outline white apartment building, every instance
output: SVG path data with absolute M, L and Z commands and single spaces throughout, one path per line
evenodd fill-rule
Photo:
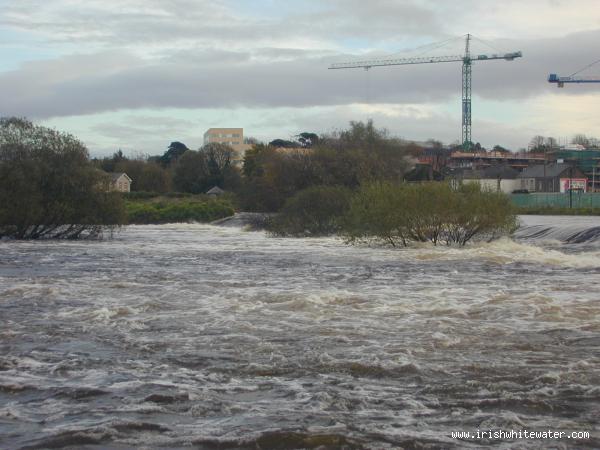
M 228 145 L 234 149 L 240 156 L 243 156 L 244 152 L 252 146 L 248 144 L 244 144 L 243 132 L 243 128 L 209 128 L 204 134 L 204 145 L 211 143 L 219 143 Z

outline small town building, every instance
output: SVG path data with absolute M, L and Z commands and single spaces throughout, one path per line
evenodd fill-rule
M 518 178 L 520 172 L 507 164 L 500 164 L 481 169 L 463 170 L 453 178 L 458 179 L 464 183 L 477 183 L 481 186 L 482 190 L 487 190 L 497 192 L 503 192 L 509 194 L 518 189 L 519 191 L 521 184 Z
M 535 164 L 543 164 L 547 157 L 542 153 L 521 152 L 517 153 L 502 151 L 487 151 L 473 152 L 453 151 L 448 159 L 447 165 L 453 169 L 464 168 L 481 169 L 497 165 L 508 165 L 517 170 L 521 170 L 530 165 Z
M 217 186 L 214 186 L 209 190 L 205 193 L 209 196 L 215 198 L 220 196 L 224 194 L 226 192 L 225 191 Z
M 587 149 L 582 146 L 572 145 L 553 151 L 552 155 L 555 160 L 573 165 L 581 169 L 588 181 L 588 192 L 597 192 L 600 188 L 600 149 Z
M 109 173 L 110 179 L 110 191 L 126 192 L 130 192 L 131 188 L 131 184 L 133 180 L 125 173 Z
M 244 152 L 252 147 L 251 145 L 244 142 L 243 128 L 209 128 L 204 134 L 203 139 L 204 145 L 211 143 L 218 143 L 227 145 L 234 149 L 239 155 L 243 157 Z
M 530 192 L 568 192 L 571 190 L 576 191 L 587 192 L 587 179 L 583 171 L 579 168 L 571 164 L 563 163 L 549 163 L 529 166 L 519 174 L 520 186 L 520 190 L 526 190 Z

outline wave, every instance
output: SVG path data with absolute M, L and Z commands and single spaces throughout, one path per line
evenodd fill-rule
M 553 240 L 562 242 L 568 244 L 576 244 L 597 242 L 600 243 L 600 226 L 588 227 L 575 226 L 567 227 L 562 227 L 539 225 L 520 227 L 514 234 L 516 238 L 527 240 Z
M 561 217 L 549 216 L 521 216 L 521 227 L 514 233 L 514 237 L 521 240 L 534 241 L 555 241 L 567 244 L 577 244 L 600 243 L 600 217 L 588 216 L 565 216 Z
M 576 253 L 569 253 L 536 245 L 536 242 L 522 242 L 507 238 L 502 238 L 490 243 L 474 243 L 463 248 L 449 247 L 423 247 L 417 250 L 412 249 L 411 256 L 417 260 L 437 260 L 444 261 L 477 259 L 500 265 L 520 263 L 529 263 L 572 268 L 600 268 L 600 251 L 588 251 Z

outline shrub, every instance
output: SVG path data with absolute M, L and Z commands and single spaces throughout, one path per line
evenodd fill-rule
M 350 203 L 351 191 L 343 187 L 327 186 L 315 186 L 298 193 L 287 201 L 279 214 L 269 221 L 268 230 L 277 235 L 286 236 L 319 236 L 331 234 L 341 230 L 340 219 L 346 212 Z
M 127 212 L 128 222 L 132 224 L 155 224 L 185 222 L 195 221 L 200 222 L 210 222 L 222 218 L 230 216 L 234 214 L 234 210 L 229 203 L 216 200 L 210 200 L 205 202 L 160 202 L 152 203 L 130 202 L 127 205 Z
M 120 225 L 124 220 L 124 210 L 121 196 L 116 193 L 108 193 L 108 176 L 91 165 L 86 147 L 73 136 L 35 125 L 24 119 L 8 118 L 0 120 L 0 237 L 6 236 L 19 239 L 62 238 L 74 239 L 85 236 L 97 236 L 104 230 Z
M 466 185 L 457 190 L 453 190 L 446 183 L 404 184 L 384 183 L 371 184 L 361 188 L 352 199 L 349 210 L 343 220 L 343 233 L 350 242 L 365 240 L 379 240 L 395 246 L 400 244 L 405 246 L 412 241 L 464 245 L 474 237 L 489 239 L 511 232 L 516 227 L 516 217 L 510 200 L 505 194 L 486 191 L 482 191 L 478 185 Z

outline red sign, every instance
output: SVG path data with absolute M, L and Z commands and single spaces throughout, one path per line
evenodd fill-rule
M 576 191 L 587 192 L 587 178 L 560 178 L 560 192 L 564 193 L 570 190 Z

